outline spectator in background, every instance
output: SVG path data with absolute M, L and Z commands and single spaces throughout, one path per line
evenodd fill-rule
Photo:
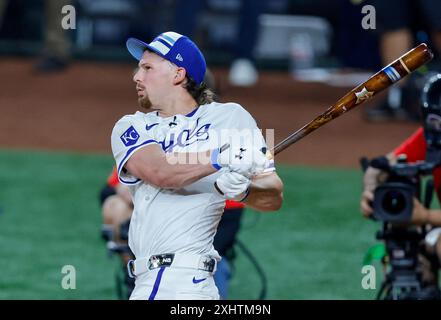
M 356 69 L 367 70 L 374 72 L 380 69 L 383 63 L 378 49 L 378 41 L 379 35 L 373 30 L 364 30 L 361 22 L 365 16 L 362 12 L 362 7 L 367 4 L 362 0 L 339 0 L 338 13 L 338 21 L 335 25 L 336 43 L 336 51 L 344 67 Z
M 103 226 L 103 235 L 107 241 L 113 241 L 118 245 L 127 245 L 126 236 L 121 234 L 121 226 L 131 218 L 133 207 L 132 199 L 128 187 L 119 183 L 115 166 L 112 172 L 108 177 L 106 185 L 100 190 L 100 202 L 102 210 Z M 121 258 L 126 265 L 133 255 L 128 251 L 121 254 Z
M 441 52 L 441 2 L 438 0 L 393 0 L 383 1 L 379 0 L 361 1 L 352 0 L 352 2 L 360 4 L 360 8 L 364 5 L 369 4 L 375 6 L 376 18 L 376 31 L 379 36 L 379 47 L 383 66 L 387 65 L 420 42 L 429 42 L 435 54 L 435 60 L 428 66 L 433 66 L 439 63 L 439 55 Z M 378 105 L 367 110 L 366 116 L 368 120 L 376 121 L 394 119 L 408 119 L 410 112 L 403 107 L 403 89 L 406 85 L 406 79 L 391 88 L 388 93 L 388 98 L 383 101 Z
M 44 46 L 40 57 L 35 67 L 35 71 L 44 73 L 64 70 L 68 65 L 70 59 L 71 43 L 67 31 L 63 29 L 61 24 L 62 18 L 62 8 L 66 5 L 72 4 L 72 0 L 44 0 Z M 0 29 L 2 25 L 8 4 L 8 0 L 0 0 Z
M 61 71 L 67 67 L 70 59 L 71 43 L 67 31 L 63 29 L 61 23 L 62 17 L 62 8 L 66 5 L 71 4 L 72 0 L 45 0 L 45 31 L 44 48 L 41 57 L 36 66 L 36 71 L 41 72 Z
M 6 9 L 8 2 L 7 0 L 0 0 L 0 28 L 2 27 L 3 23 L 3 21 Z
M 253 52 L 257 42 L 259 30 L 258 18 L 265 8 L 265 1 L 261 0 L 241 0 L 240 3 L 238 27 L 238 35 L 234 45 L 233 60 L 229 73 L 229 80 L 232 85 L 239 86 L 253 86 L 258 80 L 258 72 L 256 68 Z M 176 3 L 174 28 L 178 33 L 192 35 L 194 34 L 197 26 L 198 17 L 201 12 L 207 5 L 207 1 L 195 0 L 177 0 Z
M 126 271 L 126 265 L 134 256 L 128 245 L 128 227 L 133 209 L 133 205 L 130 193 L 128 187 L 119 183 L 116 171 L 116 167 L 114 167 L 112 173 L 110 174 L 104 187 L 100 190 L 99 197 L 103 222 L 101 231 L 103 239 L 107 242 L 107 247 L 110 253 L 117 253 L 121 261 L 121 266 L 124 273 L 124 283 L 126 286 L 126 290 L 120 290 L 119 298 L 129 298 L 134 288 L 135 284 L 134 279 L 129 277 Z M 125 297 L 121 296 L 123 291 L 126 293 Z M 117 283 L 117 288 L 120 288 L 121 283 Z

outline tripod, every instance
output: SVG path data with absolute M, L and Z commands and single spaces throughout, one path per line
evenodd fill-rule
M 388 222 L 384 222 L 382 231 L 377 234 L 377 239 L 384 240 L 386 245 L 387 256 L 390 269 L 387 273 L 379 291 L 377 295 L 377 300 L 383 299 L 386 300 L 437 300 L 441 299 L 441 294 L 437 285 L 427 285 L 423 284 L 422 267 L 418 256 L 423 253 L 424 249 L 421 244 L 424 238 L 424 234 L 415 228 L 413 229 L 401 226 L 397 227 Z

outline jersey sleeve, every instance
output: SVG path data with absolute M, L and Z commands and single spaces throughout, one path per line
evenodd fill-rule
M 408 162 L 414 162 L 419 161 L 425 159 L 427 146 L 424 137 L 424 132 L 421 126 L 417 131 L 408 138 L 399 146 L 393 151 L 394 155 L 397 156 L 401 154 L 406 154 Z
M 261 129 L 259 129 L 255 120 L 248 111 L 238 104 L 233 103 L 231 107 L 234 108 L 231 119 L 231 127 L 235 129 L 239 130 L 239 134 L 248 137 L 253 145 L 262 151 L 269 160 L 268 165 L 264 171 L 265 172 L 270 172 L 275 171 L 275 165 L 274 158 L 270 151 L 263 135 Z M 268 131 L 267 134 L 272 132 Z
M 130 174 L 124 167 L 126 163 L 135 152 L 148 145 L 158 143 L 149 132 L 145 128 L 145 123 L 133 116 L 125 116 L 116 123 L 112 131 L 111 140 L 111 144 L 113 155 L 115 159 L 119 181 L 124 184 L 129 185 L 133 185 L 139 183 L 140 179 Z

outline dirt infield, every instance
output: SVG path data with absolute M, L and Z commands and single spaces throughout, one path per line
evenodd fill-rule
M 83 62 L 74 63 L 66 72 L 50 75 L 37 75 L 32 72 L 33 60 L 2 57 L 0 61 L 0 106 L 1 110 L 0 125 L 0 148 L 26 148 L 110 153 L 110 133 L 115 121 L 123 115 L 137 111 L 135 88 L 131 80 L 134 64 Z M 269 72 L 261 73 L 259 84 L 252 88 L 240 88 L 228 86 L 226 70 L 214 70 L 222 101 L 235 101 L 246 107 L 256 119 L 261 128 L 275 128 L 275 139 L 276 143 L 317 116 L 347 92 L 349 88 L 337 88 L 321 84 L 302 83 L 292 80 L 288 74 L 279 72 L 275 73 Z M 366 123 L 362 118 L 362 109 L 372 105 L 372 101 L 357 108 L 326 125 L 283 152 L 277 158 L 278 163 L 306 164 L 311 165 L 347 167 L 357 167 L 360 156 L 374 156 L 387 152 L 417 128 L 417 124 L 400 122 L 380 123 Z

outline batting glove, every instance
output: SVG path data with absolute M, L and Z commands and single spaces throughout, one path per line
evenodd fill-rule
M 223 196 L 227 199 L 232 200 L 239 201 L 243 201 L 248 195 L 249 191 L 249 187 L 251 183 L 251 180 L 245 176 L 236 172 L 226 171 L 218 177 L 215 184 L 216 190 Z
M 229 169 L 229 171 L 236 172 L 249 178 L 253 176 L 261 173 L 268 167 L 269 161 L 262 151 L 254 147 L 239 146 L 235 147 L 227 147 L 223 146 L 222 148 L 214 150 L 211 157 L 211 162 L 214 168 L 218 170 L 224 167 Z

